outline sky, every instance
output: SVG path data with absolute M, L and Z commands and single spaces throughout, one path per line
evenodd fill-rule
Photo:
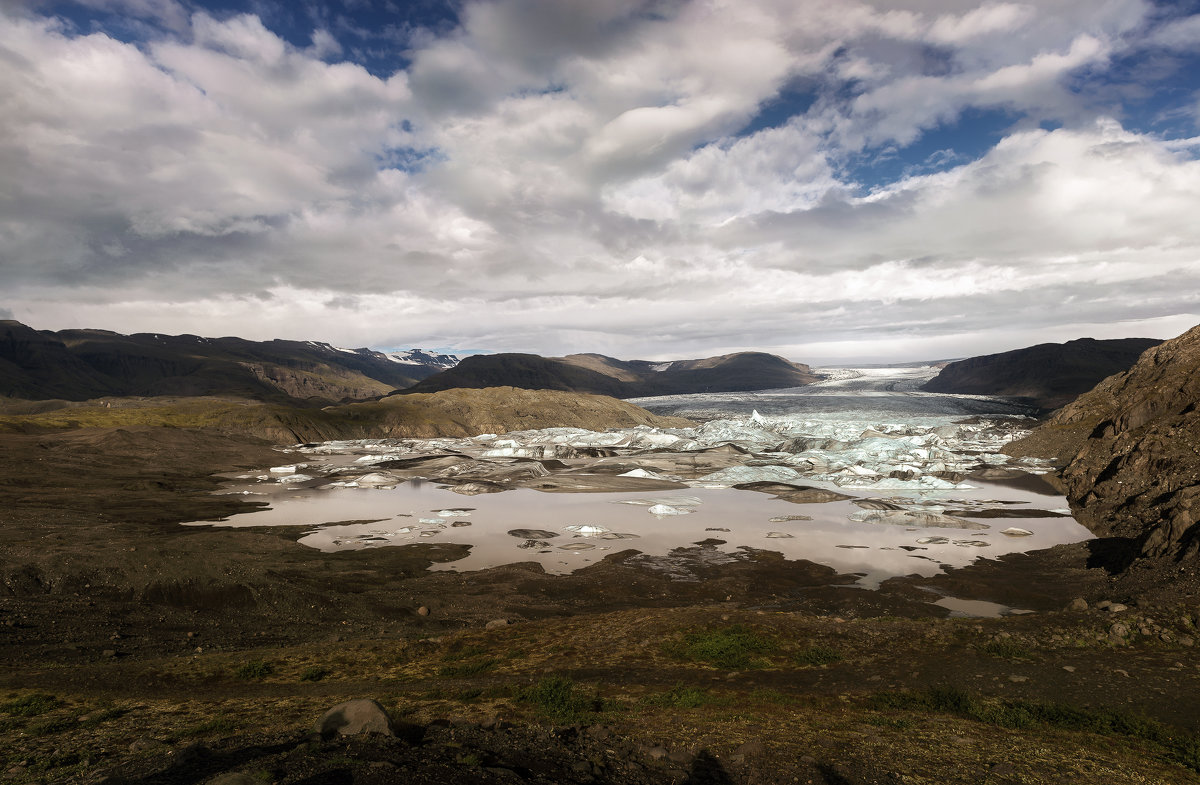
M 1079 337 L 1173 337 L 1200 322 L 1200 0 L 1036 0 L 1032 2 L 949 0 L 341 0 L 194 2 L 190 0 L 0 0 L 0 315 L 43 329 L 75 328 L 327 341 L 341 346 L 557 354 L 593 351 L 627 359 L 676 359 L 762 349 L 802 362 L 892 362 L 969 356 Z

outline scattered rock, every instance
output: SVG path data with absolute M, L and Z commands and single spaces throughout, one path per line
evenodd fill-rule
M 365 733 L 378 733 L 389 736 L 396 736 L 395 729 L 385 709 L 377 701 L 370 699 L 358 699 L 339 704 L 329 709 L 317 722 L 314 729 L 317 734 L 326 739 L 336 736 L 347 736 Z
M 1067 606 L 1066 610 L 1071 611 L 1085 611 L 1089 609 L 1088 603 L 1082 597 L 1076 597 Z
M 429 615 L 430 611 L 428 607 L 424 606 L 419 606 L 416 612 L 418 616 L 424 617 Z
M 1075 666 L 1065 665 L 1067 666 L 1063 666 L 1063 670 L 1069 673 L 1073 673 L 1077 670 Z
M 1107 610 L 1112 613 L 1116 613 L 1121 612 L 1128 610 L 1128 606 L 1118 603 L 1112 603 L 1107 606 Z
M 495 629 L 507 626 L 509 625 L 509 621 L 503 618 L 499 618 L 488 621 L 485 625 L 485 629 Z
M 739 746 L 735 751 L 736 754 L 747 756 L 757 756 L 765 753 L 765 748 L 761 741 L 757 739 L 752 739 Z
M 1029 676 L 1017 675 L 1010 675 L 1008 678 L 1009 681 L 1013 683 L 1023 683 L 1029 680 Z

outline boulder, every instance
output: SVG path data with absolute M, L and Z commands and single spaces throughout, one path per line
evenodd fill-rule
M 396 736 L 396 730 L 384 707 L 373 699 L 356 699 L 336 705 L 325 712 L 316 724 L 314 731 L 325 740 L 337 736 L 348 736 L 366 733 L 378 733 L 388 736 Z

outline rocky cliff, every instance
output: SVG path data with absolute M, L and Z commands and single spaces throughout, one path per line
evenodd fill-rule
M 1185 559 L 1195 557 L 1200 550 L 1200 412 L 1200 326 L 1146 351 L 1130 370 L 1110 377 L 1062 409 L 1024 441 L 1012 444 L 1008 452 L 1054 456 L 1067 462 L 1061 477 L 1076 517 L 1098 536 L 1128 538 L 1133 542 L 1129 557 Z
M 1130 368 L 1145 350 L 1159 343 L 1156 339 L 1137 338 L 1106 340 L 1084 338 L 1060 344 L 1049 343 L 1001 353 L 970 358 L 948 363 L 935 378 L 923 385 L 922 389 L 929 392 L 987 395 L 1015 398 L 1046 411 L 1062 407 L 1109 376 Z

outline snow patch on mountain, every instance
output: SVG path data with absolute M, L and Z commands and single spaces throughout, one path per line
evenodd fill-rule
M 461 359 L 454 355 L 441 354 L 421 349 L 410 349 L 402 352 L 387 352 L 383 353 L 388 359 L 399 364 L 416 365 L 446 369 L 455 367 Z

